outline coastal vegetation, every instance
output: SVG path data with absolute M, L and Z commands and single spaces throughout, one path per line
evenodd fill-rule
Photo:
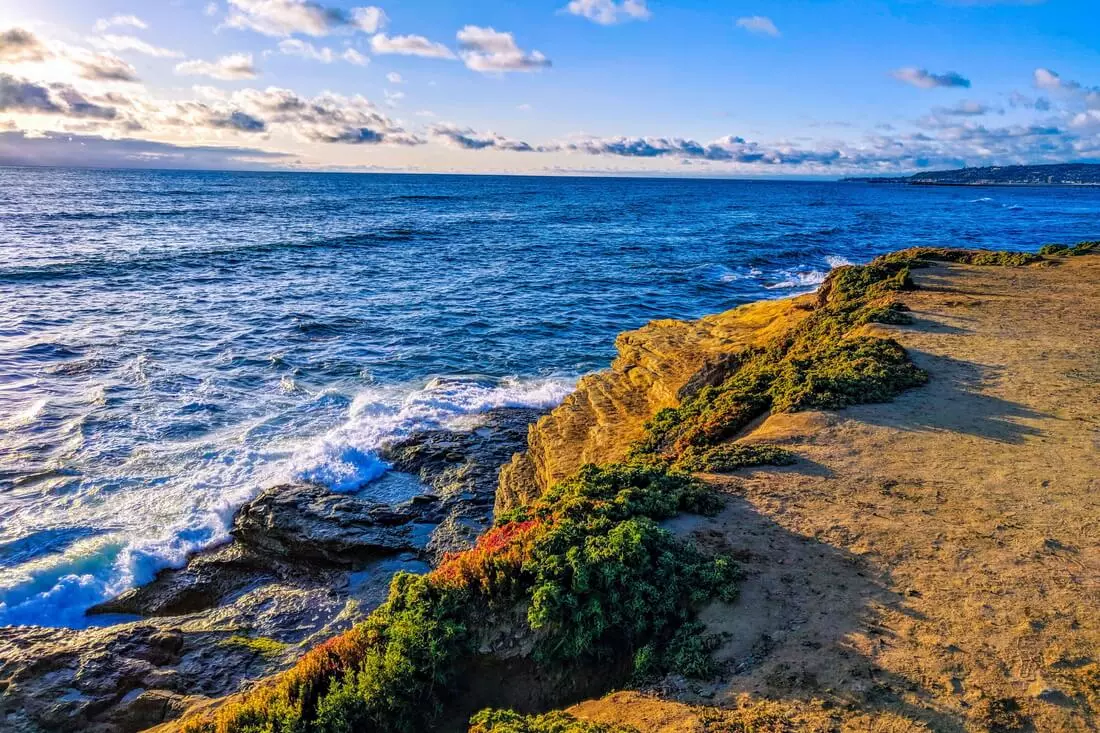
M 483 710 L 471 719 L 470 733 L 637 733 L 636 729 L 630 726 L 607 725 L 582 721 L 573 716 L 563 712 L 557 711 L 541 715 L 522 715 L 508 710 Z
M 1083 241 L 1073 246 L 1057 243 L 1044 245 L 1039 251 L 1040 255 L 1055 256 L 1053 255 L 1068 256 L 1077 256 L 1100 251 L 1100 241 Z
M 564 670 L 631 657 L 636 680 L 672 672 L 706 678 L 717 671 L 710 654 L 713 644 L 694 617 L 708 601 L 735 599 L 738 570 L 728 558 L 708 556 L 659 524 L 681 513 L 714 514 L 723 503 L 693 472 L 726 471 L 750 465 L 792 463 L 797 457 L 776 446 L 736 444 L 741 431 L 768 412 L 832 409 L 887 400 L 928 380 L 897 341 L 868 332 L 868 322 L 901 323 L 909 318 L 896 294 L 915 288 L 910 271 L 932 260 L 979 265 L 1022 266 L 1042 259 L 1028 254 L 919 248 L 881 257 L 867 265 L 836 268 L 822 287 L 812 313 L 765 347 L 753 347 L 731 362 L 724 379 L 656 415 L 623 463 L 586 466 L 526 505 L 502 514 L 471 550 L 450 554 L 427 575 L 400 573 L 393 579 L 387 601 L 358 626 L 310 651 L 290 670 L 182 724 L 188 733 L 390 731 L 401 733 L 428 729 L 444 715 L 473 659 L 492 652 L 498 638 L 522 639 L 535 663 L 547 669 Z M 532 717 L 493 709 L 474 716 L 471 730 L 483 733 L 622 733 L 630 729 L 581 722 L 561 712 Z
M 483 710 L 471 719 L 470 733 L 637 733 L 637 729 L 630 726 L 609 725 L 582 721 L 567 713 L 557 711 L 541 715 L 521 715 L 510 710 Z
M 657 524 L 681 511 L 715 511 L 718 502 L 700 482 L 686 474 L 635 463 L 604 467 L 590 466 L 529 506 L 503 519 L 468 551 L 450 556 L 428 575 L 399 574 L 393 579 L 388 600 L 359 626 L 309 652 L 294 668 L 226 705 L 210 717 L 192 720 L 183 725 L 187 731 L 345 731 L 360 730 L 415 731 L 427 729 L 444 708 L 445 698 L 465 662 L 487 641 L 485 634 L 514 622 L 518 612 L 534 642 L 534 656 L 541 664 L 566 666 L 644 649 L 646 660 L 682 664 L 687 671 L 700 668 L 705 651 L 675 634 L 701 604 L 713 598 L 733 599 L 735 568 L 726 558 L 707 558 Z

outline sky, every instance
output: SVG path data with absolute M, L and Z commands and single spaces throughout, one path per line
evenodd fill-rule
M 455 3 L 412 0 L 374 5 L 341 0 L 0 0 L 0 164 L 237 169 L 761 177 L 827 177 L 898 174 L 964 166 L 1100 161 L 1100 0 L 464 0 Z

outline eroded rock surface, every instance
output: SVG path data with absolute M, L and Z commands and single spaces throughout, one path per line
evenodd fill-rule
M 646 422 L 661 409 L 678 405 L 684 395 L 712 383 L 720 383 L 737 362 L 737 356 L 747 348 L 762 345 L 809 314 L 813 295 L 776 301 L 761 301 L 694 321 L 656 320 L 640 329 L 621 334 L 616 341 L 618 355 L 609 369 L 584 377 L 562 404 L 530 426 L 526 452 L 518 455 L 502 470 L 496 508 L 499 512 L 522 505 L 588 463 L 608 463 L 622 459 L 633 442 L 644 436 Z
M 130 590 L 92 610 L 97 614 L 127 614 L 144 619 L 84 630 L 26 627 L 0 628 L 0 731 L 84 730 L 117 733 L 141 730 L 175 718 L 198 701 L 235 692 L 245 684 L 285 668 L 307 648 L 349 627 L 384 600 L 391 576 L 398 571 L 425 572 L 443 553 L 468 547 L 491 520 L 499 467 L 524 444 L 528 424 L 540 414 L 534 410 L 503 408 L 489 412 L 467 430 L 428 430 L 387 448 L 384 458 L 421 492 L 394 506 L 373 501 L 368 494 L 335 494 L 318 485 L 300 484 L 272 487 L 241 508 L 234 519 L 231 543 L 195 554 L 184 568 L 163 570 L 152 583 Z

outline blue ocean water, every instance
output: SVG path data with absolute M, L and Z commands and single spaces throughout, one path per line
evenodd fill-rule
M 162 172 L 0 168 L 0 624 L 85 625 L 84 609 L 185 560 L 188 552 L 225 539 L 233 511 L 263 488 L 283 479 L 311 479 L 396 500 L 374 451 L 381 444 L 421 427 L 476 422 L 478 414 L 498 405 L 554 405 L 580 375 L 607 365 L 616 333 L 660 317 L 691 318 L 757 299 L 813 289 L 831 267 L 910 245 L 953 245 L 1024 249 L 1099 236 L 1100 190 L 1080 188 L 918 188 L 829 183 L 694 180 Z

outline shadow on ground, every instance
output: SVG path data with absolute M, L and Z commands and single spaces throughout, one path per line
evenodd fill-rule
M 1027 438 L 1043 435 L 1040 430 L 1023 422 L 1052 417 L 1020 404 L 980 392 L 983 386 L 993 384 L 1000 378 L 999 370 L 994 367 L 913 350 L 908 350 L 912 360 L 929 374 L 935 388 L 911 390 L 901 395 L 886 410 L 874 404 L 850 408 L 842 414 L 870 424 L 905 431 L 946 431 L 970 435 L 1003 443 L 1020 444 Z
M 885 611 L 919 617 L 900 594 L 891 590 L 889 578 L 881 576 L 861 557 L 822 541 L 789 531 L 739 496 L 739 480 L 727 477 L 715 486 L 729 494 L 725 510 L 713 519 L 685 515 L 668 524 L 677 534 L 689 537 L 707 551 L 734 558 L 745 572 L 735 604 L 713 604 L 700 614 L 709 631 L 726 639 L 716 655 L 726 670 L 719 683 L 703 687 L 698 702 L 733 703 L 741 693 L 758 698 L 806 702 L 820 700 L 870 713 L 885 712 L 922 722 L 937 731 L 962 733 L 966 726 L 959 716 L 934 703 L 935 695 L 916 682 L 878 667 L 865 651 L 894 644 L 891 632 L 879 621 Z

